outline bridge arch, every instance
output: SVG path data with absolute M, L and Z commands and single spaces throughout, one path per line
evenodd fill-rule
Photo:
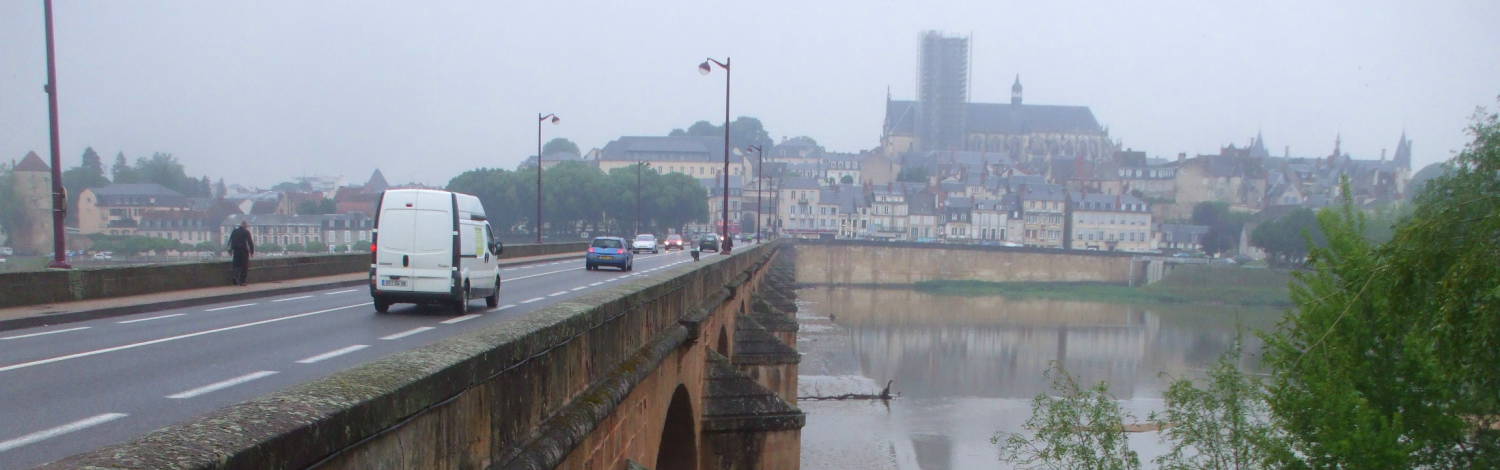
M 667 412 L 657 453 L 656 470 L 696 470 L 698 461 L 697 436 L 690 394 L 685 385 L 678 385 L 673 395 Z

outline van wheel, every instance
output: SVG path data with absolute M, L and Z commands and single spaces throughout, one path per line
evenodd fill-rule
M 500 281 L 497 277 L 495 284 L 495 289 L 490 296 L 485 297 L 486 304 L 487 308 L 494 308 L 498 306 L 499 302 L 499 295 Z
M 391 303 L 383 299 L 376 297 L 373 302 L 375 309 L 378 313 L 388 313 Z
M 466 287 L 459 293 L 459 298 L 455 306 L 454 305 L 456 313 L 461 314 L 467 313 L 470 299 L 468 288 Z

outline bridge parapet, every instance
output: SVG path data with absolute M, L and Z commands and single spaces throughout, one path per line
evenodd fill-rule
M 1053 282 L 1096 282 L 1133 284 L 1143 277 L 1145 265 L 1132 262 L 1133 255 L 1129 253 L 1077 250 L 902 242 L 884 242 L 849 240 L 796 240 L 793 245 L 797 256 L 796 280 L 803 285 L 909 285 L 924 281 L 943 280 L 974 280 L 996 282 L 1038 281 Z
M 42 468 L 194 469 L 247 468 L 489 468 L 512 469 L 573 468 L 624 468 L 629 462 L 660 470 L 679 468 L 719 468 L 719 463 L 756 461 L 759 468 L 796 470 L 797 441 L 803 417 L 794 406 L 732 365 L 727 371 L 709 353 L 734 355 L 737 320 L 750 311 L 751 294 L 758 290 L 782 244 L 769 242 L 666 271 L 665 277 L 621 285 L 410 351 L 395 354 L 323 379 L 225 408 L 126 443 L 70 457 Z M 731 408 L 715 407 L 714 391 L 739 390 L 726 396 L 754 397 L 759 413 L 712 414 Z M 715 430 L 741 437 L 727 441 L 708 436 Z M 734 384 L 730 389 L 710 387 L 712 377 Z M 725 426 L 728 415 L 743 426 Z M 759 444 L 745 448 L 747 435 Z M 795 391 L 795 366 L 793 362 L 791 390 Z

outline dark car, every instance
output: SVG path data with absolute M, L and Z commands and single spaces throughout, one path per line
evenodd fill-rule
M 664 245 L 664 249 L 669 251 L 673 249 L 681 250 L 684 249 L 684 240 L 682 236 L 677 234 L 671 234 L 665 240 Z
M 619 237 L 597 237 L 592 240 L 586 256 L 586 270 L 597 270 L 599 266 L 613 266 L 625 271 L 631 271 L 633 267 L 633 255 L 626 240 Z
M 698 240 L 699 251 L 711 251 L 718 252 L 720 247 L 719 237 L 715 234 L 705 234 Z

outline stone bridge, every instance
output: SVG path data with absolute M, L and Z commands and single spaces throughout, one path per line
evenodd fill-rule
M 367 469 L 390 468 L 451 469 L 797 469 L 803 413 L 796 407 L 798 361 L 791 252 L 779 242 L 751 246 L 731 256 L 714 256 L 667 272 L 666 280 L 639 281 L 558 304 L 519 319 L 472 331 L 211 413 L 122 444 L 66 458 L 42 468 L 179 469 Z
M 842 240 L 798 240 L 795 245 L 801 262 L 795 276 L 801 285 L 908 285 L 923 281 L 940 280 L 972 280 L 996 282 L 1099 282 L 1137 285 L 1147 279 L 1147 260 L 1127 253 L 1075 250 L 947 244 Z

